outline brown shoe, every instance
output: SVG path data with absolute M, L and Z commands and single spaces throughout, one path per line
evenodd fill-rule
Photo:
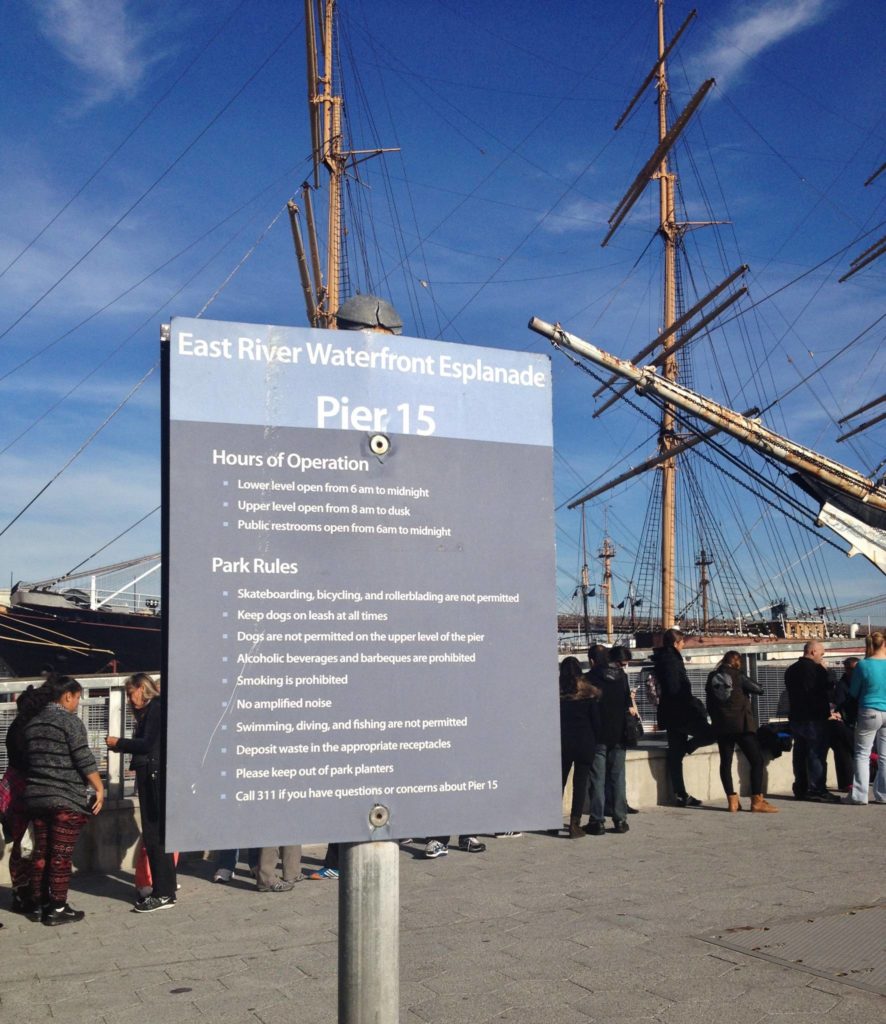
M 777 813 L 779 809 L 767 802 L 762 794 L 756 794 L 751 796 L 751 811 L 756 812 Z
M 742 810 L 738 794 L 732 794 L 727 796 L 728 806 L 728 811 L 731 813 L 735 813 Z
M 587 836 L 587 834 L 580 825 L 581 817 L 570 817 L 569 828 L 569 838 L 583 838 Z

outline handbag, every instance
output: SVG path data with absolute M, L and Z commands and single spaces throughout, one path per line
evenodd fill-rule
M 632 749 L 637 748 L 641 739 L 644 734 L 644 729 L 642 721 L 639 716 L 632 715 L 629 711 L 625 711 L 624 739 L 624 745 L 628 748 Z
M 693 695 L 690 699 L 688 713 L 688 719 L 687 724 L 690 734 L 695 730 L 702 731 L 709 726 L 709 722 L 707 709 L 704 703 L 697 697 Z
M 25 777 L 14 767 L 8 766 L 0 782 L 0 818 L 5 817 L 14 803 L 23 797 L 26 781 Z
M 12 792 L 9 777 L 9 767 L 0 780 L 0 818 L 7 814 L 12 801 Z

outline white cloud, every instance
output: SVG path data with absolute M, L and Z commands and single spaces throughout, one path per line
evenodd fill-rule
M 762 3 L 736 5 L 741 13 L 734 21 L 717 32 L 716 42 L 693 63 L 715 77 L 721 88 L 740 74 L 748 63 L 765 51 L 790 36 L 826 18 L 834 8 L 832 0 L 768 0 Z
M 104 102 L 120 94 L 128 94 L 137 89 L 149 67 L 160 58 L 156 52 L 149 52 L 151 29 L 134 15 L 130 0 L 32 0 L 38 16 L 40 29 L 49 42 L 85 77 L 83 88 L 88 105 Z

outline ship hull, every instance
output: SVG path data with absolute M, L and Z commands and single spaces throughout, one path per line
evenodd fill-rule
M 19 604 L 0 610 L 0 660 L 6 664 L 6 674 L 18 677 L 39 676 L 48 669 L 72 675 L 94 673 L 109 669 L 119 672 L 156 671 L 160 669 L 162 646 L 162 618 L 154 615 L 72 609 L 49 609 Z

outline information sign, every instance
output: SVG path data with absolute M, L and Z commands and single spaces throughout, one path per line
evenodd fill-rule
M 168 644 L 167 846 L 183 850 L 549 828 L 561 822 L 553 536 L 550 363 L 546 356 L 379 334 L 287 328 L 178 318 L 172 321 L 167 364 L 167 477 L 165 499 Z M 368 815 L 375 804 L 386 808 L 387 825 L 374 830 Z

